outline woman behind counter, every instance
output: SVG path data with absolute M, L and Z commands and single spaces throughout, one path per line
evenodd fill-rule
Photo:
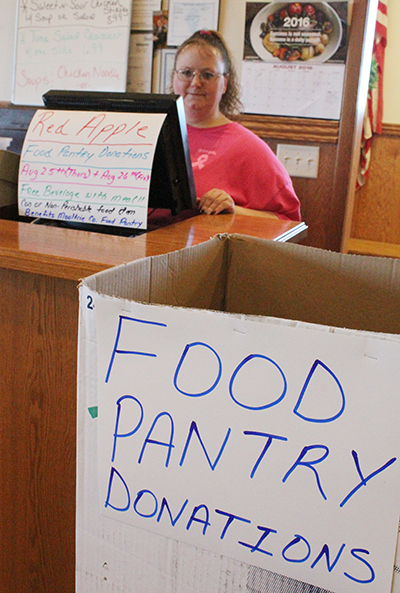
M 199 210 L 205 214 L 234 213 L 248 214 L 255 210 L 267 217 L 300 221 L 300 205 L 288 173 L 267 144 L 252 132 L 232 119 L 238 112 L 240 104 L 237 78 L 228 49 L 219 33 L 207 30 L 196 32 L 179 47 L 176 54 L 172 83 L 174 93 L 183 97 L 193 171 Z

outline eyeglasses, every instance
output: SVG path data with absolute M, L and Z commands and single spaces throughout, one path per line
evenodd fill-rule
M 205 84 L 211 83 L 221 76 L 225 76 L 225 73 L 217 73 L 207 70 L 200 70 L 189 68 L 184 68 L 186 69 L 174 70 L 180 80 L 183 82 L 191 82 L 194 78 L 197 73 L 202 83 L 207 83 Z

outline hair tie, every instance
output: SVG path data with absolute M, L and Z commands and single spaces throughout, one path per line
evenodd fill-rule
M 201 30 L 200 33 L 202 35 L 206 35 L 211 36 L 211 32 L 208 30 Z

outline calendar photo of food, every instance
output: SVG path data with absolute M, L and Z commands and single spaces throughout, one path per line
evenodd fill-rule
M 343 1 L 329 2 L 288 2 L 275 1 L 267 3 L 253 2 L 246 3 L 246 22 L 244 52 L 244 59 L 254 59 L 266 62 L 306 63 L 311 64 L 329 62 L 344 63 L 346 55 L 347 23 L 348 3 Z

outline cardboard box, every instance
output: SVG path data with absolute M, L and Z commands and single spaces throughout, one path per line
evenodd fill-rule
M 80 287 L 80 310 L 78 404 L 77 577 L 77 593 L 94 593 L 102 579 L 117 591 L 134 593 L 275 591 L 277 586 L 305 590 L 297 581 L 338 593 L 391 592 L 399 516 L 400 400 L 400 261 L 339 254 L 287 243 L 276 243 L 238 235 L 221 236 L 198 246 L 112 268 L 83 280 Z
M 18 172 L 20 159 L 20 155 L 10 151 L 0 149 L 0 207 L 16 204 L 18 199 Z

